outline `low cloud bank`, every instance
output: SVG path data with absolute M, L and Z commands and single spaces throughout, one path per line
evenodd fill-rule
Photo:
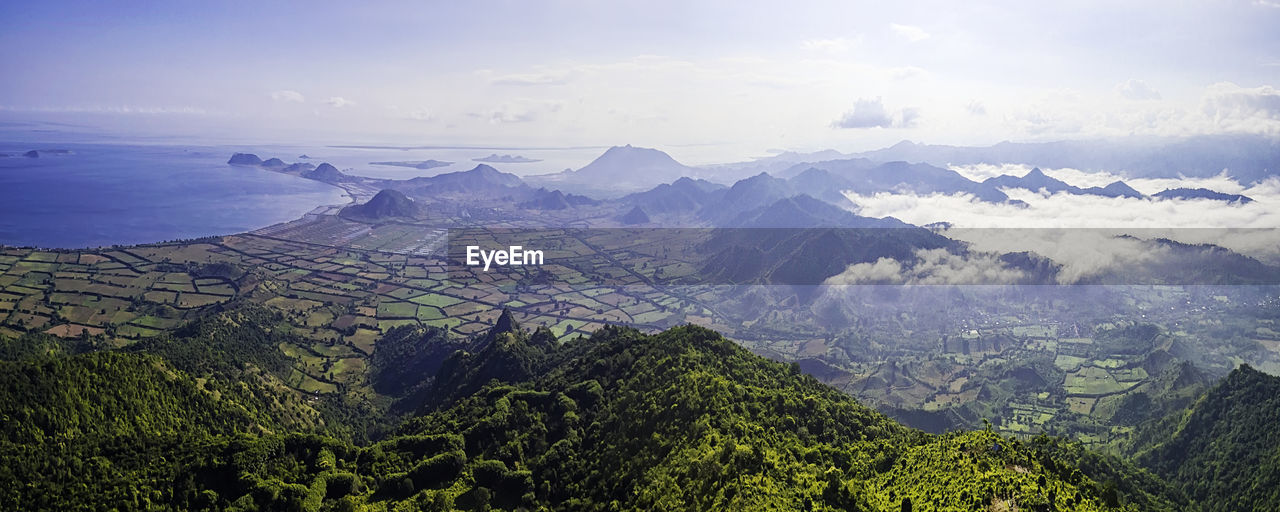
M 873 263 L 860 263 L 851 265 L 843 272 L 827 279 L 823 284 L 834 285 L 898 284 L 925 285 L 1013 284 L 1025 282 L 1028 276 L 1020 270 L 1008 267 L 993 254 L 971 254 L 964 256 L 951 253 L 944 249 L 922 249 L 916 251 L 913 260 L 904 263 L 888 258 L 881 258 Z
M 973 251 L 1000 253 L 1028 251 L 1051 259 L 1062 266 L 1058 281 L 1068 283 L 1110 272 L 1124 272 L 1124 266 L 1151 263 L 1162 256 L 1164 247 L 1152 241 L 1163 238 L 1189 244 L 1215 244 L 1272 265 L 1280 265 L 1280 196 L 1280 178 L 1273 177 L 1251 187 L 1243 186 L 1224 173 L 1214 177 L 1191 179 L 1136 179 L 1123 181 L 1147 194 L 1178 187 L 1202 188 L 1247 195 L 1256 201 L 1244 205 L 1211 200 L 1157 200 L 1045 193 L 1020 189 L 1004 189 L 1011 199 L 1023 201 L 1026 205 L 986 203 L 968 194 L 928 194 L 878 193 L 869 195 L 845 194 L 857 207 L 859 215 L 875 217 L 892 216 L 916 225 L 946 222 L 945 236 L 971 243 Z M 1122 178 L 1108 173 L 1090 173 L 1072 169 L 1045 170 L 1046 174 L 1080 187 L 1102 186 Z M 976 165 L 954 168 L 970 178 L 979 180 L 1002 174 L 1022 176 L 1030 167 L 1018 165 Z M 871 279 L 889 270 L 887 262 L 877 267 L 860 267 L 847 278 Z M 901 277 L 905 283 L 914 277 Z

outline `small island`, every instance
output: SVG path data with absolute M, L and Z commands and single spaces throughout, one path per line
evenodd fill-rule
M 370 162 L 371 165 L 393 166 L 406 167 L 418 169 L 429 169 L 451 165 L 455 162 L 450 162 L 435 160 L 426 160 L 424 161 L 397 161 L 375 162 Z
M 234 153 L 227 162 L 229 165 L 250 166 L 260 166 L 264 163 L 257 155 L 249 153 Z
M 48 149 L 44 150 L 29 150 L 21 155 L 28 158 L 38 158 L 42 156 L 55 155 L 69 155 L 74 154 L 73 151 L 64 149 Z
M 508 155 L 510 154 L 499 155 L 495 153 L 483 158 L 474 158 L 473 161 L 489 163 L 525 163 L 540 162 L 540 159 L 533 159 L 517 155 Z

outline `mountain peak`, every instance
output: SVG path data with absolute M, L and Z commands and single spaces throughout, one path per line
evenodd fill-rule
M 326 162 L 321 164 L 310 170 L 302 171 L 299 176 L 306 178 L 331 183 L 336 183 L 342 181 L 346 181 L 348 177 L 332 165 Z
M 1048 177 L 1041 170 L 1039 167 L 1035 167 L 1022 177 L 1025 178 L 1041 178 Z
M 620 217 L 620 220 L 623 224 L 628 225 L 647 224 L 651 220 L 647 213 L 638 205 L 636 205 L 627 213 Z
M 495 336 L 498 334 L 508 332 L 518 332 L 521 328 L 515 319 L 509 308 L 504 308 L 494 325 L 490 331 L 490 336 Z
M 671 157 L 666 153 L 658 149 L 634 146 L 630 144 L 620 146 L 612 146 L 601 155 L 597 160 L 606 156 L 620 157 L 622 156 L 645 157 L 653 157 L 670 159 Z
M 692 173 L 693 169 L 678 162 L 669 155 L 661 150 L 628 145 L 622 146 L 613 146 L 587 165 L 556 179 L 555 183 L 559 186 L 566 184 L 614 191 L 642 189 L 669 182 Z
M 418 213 L 418 207 L 416 203 L 401 192 L 393 189 L 382 189 L 366 203 L 347 207 L 342 211 L 373 219 L 379 219 L 393 217 L 412 217 Z
M 1105 186 L 1102 190 L 1108 194 L 1123 197 L 1128 197 L 1139 198 L 1146 197 L 1141 193 L 1122 181 L 1118 180 Z
M 257 155 L 249 153 L 234 153 L 230 158 L 227 163 L 233 165 L 257 166 L 262 164 L 262 160 Z

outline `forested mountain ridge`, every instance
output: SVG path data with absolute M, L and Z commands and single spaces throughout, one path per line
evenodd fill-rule
M 1280 378 L 1263 373 L 1243 364 L 1205 393 L 1182 413 L 1169 418 L 1177 423 L 1172 434 L 1139 453 L 1137 460 L 1181 489 L 1200 504 L 1200 509 L 1208 511 L 1249 510 L 1263 505 L 1280 503 Z
M 265 430 L 240 419 L 288 408 L 264 408 L 244 414 L 219 410 L 224 401 L 186 372 L 204 372 L 211 379 L 231 367 L 271 367 L 269 358 L 232 357 L 233 364 L 200 365 L 183 357 L 213 349 L 251 355 L 281 333 L 269 328 L 271 320 L 253 309 L 232 311 L 136 349 L 77 355 L 40 353 L 15 361 L 3 390 L 6 407 L 21 411 L 37 406 L 24 386 L 48 387 L 65 380 L 63 393 L 89 404 L 134 400 L 126 414 L 178 418 L 164 411 L 191 410 L 180 429 L 162 421 L 131 429 L 114 428 L 110 422 L 80 421 L 82 431 L 66 442 L 39 443 L 7 431 L 0 463 L 0 509 L 310 510 L 659 509 L 708 510 L 961 510 L 1005 506 L 1028 510 L 1137 510 L 1174 508 L 1156 481 L 1115 482 L 1133 468 L 1074 467 L 1062 447 L 1042 440 L 1026 443 L 983 431 L 934 436 L 904 427 L 790 366 L 761 358 L 706 329 L 686 325 L 653 336 L 622 328 L 608 328 L 563 344 L 506 320 L 442 362 L 434 377 L 424 365 L 420 390 L 456 393 L 456 400 L 430 402 L 392 433 L 368 445 L 341 439 L 338 426 L 267 421 L 291 430 Z M 96 379 L 64 379 L 51 366 L 82 367 Z M 56 401 L 45 404 L 51 416 L 91 416 Z M 118 378 L 130 373 L 164 372 L 164 379 Z M 411 390 L 414 372 L 401 372 L 395 381 Z M 32 374 L 49 374 L 29 385 L 14 381 Z M 259 387 L 260 400 L 279 400 L 268 387 Z M 210 415 L 173 397 L 185 397 L 215 413 Z M 167 392 L 134 392 L 173 382 Z M 118 363 L 93 366 L 98 359 Z

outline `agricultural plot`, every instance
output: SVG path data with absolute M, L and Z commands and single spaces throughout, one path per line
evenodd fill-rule
M 1067 393 L 1075 395 L 1099 397 L 1118 393 L 1130 389 L 1132 385 L 1119 382 L 1105 369 L 1094 366 L 1084 366 L 1075 372 L 1067 374 L 1064 387 Z
M 163 333 L 226 302 L 252 302 L 272 310 L 301 339 L 280 349 L 296 362 L 288 385 L 306 393 L 362 392 L 368 357 L 385 331 L 400 325 L 441 327 L 457 337 L 479 335 L 506 306 L 527 327 L 546 326 L 563 339 L 588 333 L 608 322 L 654 330 L 681 322 L 715 328 L 757 352 L 783 359 L 821 360 L 821 377 L 872 402 L 938 410 L 974 406 L 982 389 L 995 395 L 999 410 L 1014 410 L 1008 433 L 1037 433 L 1064 417 L 1104 415 L 1114 408 L 1115 399 L 1153 379 L 1132 355 L 1100 354 L 1106 339 L 1099 332 L 1132 324 L 1111 316 L 1119 307 L 1093 315 L 1056 315 L 1069 304 L 1026 306 L 1012 303 L 991 314 L 953 315 L 943 310 L 876 316 L 874 300 L 860 305 L 841 320 L 857 327 L 828 333 L 816 321 L 811 301 L 749 296 L 732 286 L 661 286 L 652 283 L 697 273 L 691 246 L 671 245 L 671 253 L 654 254 L 648 245 L 628 240 L 622 231 L 580 238 L 569 233 L 537 240 L 552 264 L 544 281 L 518 281 L 477 273 L 450 272 L 434 249 L 442 230 L 405 224 L 366 225 L 326 215 L 257 232 L 186 244 L 167 244 L 95 251 L 55 252 L 0 248 L 0 333 L 40 331 L 63 336 L 97 335 L 118 346 Z M 1163 339 L 1194 340 L 1203 330 L 1224 328 L 1212 309 L 1180 317 L 1177 332 L 1171 329 Z M 1277 324 L 1249 324 L 1246 335 L 1260 350 L 1280 349 Z M 1131 303 L 1157 305 L 1188 300 L 1186 292 L 1137 291 Z M 884 361 L 899 361 L 902 372 L 884 374 Z M 1209 299 L 1218 307 L 1230 307 L 1239 301 Z M 222 276 L 220 263 L 236 270 Z M 1036 364 L 1036 372 L 1018 372 Z

